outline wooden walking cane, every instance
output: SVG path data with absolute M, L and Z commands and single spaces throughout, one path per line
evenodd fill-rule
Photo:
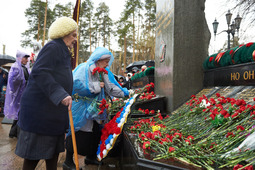
M 73 121 L 72 112 L 73 111 L 69 110 L 69 116 L 71 131 L 72 138 L 73 148 L 75 160 L 76 170 L 79 170 L 79 164 L 78 157 L 77 148 L 75 134 Z

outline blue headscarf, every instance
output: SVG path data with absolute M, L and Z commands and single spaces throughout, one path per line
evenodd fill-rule
M 93 100 L 96 99 L 100 101 L 105 97 L 103 88 L 99 94 L 92 94 L 89 89 L 89 71 L 90 66 L 94 64 L 104 55 L 108 55 L 112 56 L 110 58 L 109 65 L 106 69 L 108 72 L 109 81 L 117 86 L 123 91 L 125 96 L 128 96 L 129 93 L 127 89 L 121 87 L 114 77 L 113 73 L 109 69 L 114 59 L 114 58 L 111 52 L 107 49 L 103 47 L 99 47 L 95 49 L 95 50 L 87 61 L 77 66 L 73 72 L 73 77 L 74 81 L 73 86 L 73 90 L 72 95 L 77 94 L 82 97 L 86 97 L 88 99 L 78 99 L 78 101 L 73 100 L 72 106 L 72 110 L 74 126 L 75 131 L 77 131 L 86 124 L 87 120 L 92 119 L 94 119 L 103 120 L 107 118 L 107 116 L 106 112 L 100 115 L 96 114 L 92 114 L 90 109 L 93 105 Z M 67 136 L 71 134 L 70 129 L 70 127 Z

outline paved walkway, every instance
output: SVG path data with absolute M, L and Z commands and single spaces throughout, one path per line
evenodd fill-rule
M 9 138 L 9 131 L 11 127 L 11 124 L 2 124 L 3 117 L 0 117 L 0 170 L 21 170 L 22 168 L 23 163 L 23 159 L 19 157 L 14 153 L 17 141 L 17 138 Z M 84 156 L 79 156 L 79 167 L 83 169 L 84 170 L 115 170 L 120 169 L 119 167 L 119 163 L 116 158 L 107 158 L 103 161 L 104 165 L 103 166 L 89 165 L 84 165 Z M 57 170 L 62 170 L 62 165 L 65 159 L 65 153 L 61 153 L 59 156 L 58 165 Z M 45 165 L 45 161 L 41 160 L 38 164 L 36 168 L 36 170 L 46 170 Z

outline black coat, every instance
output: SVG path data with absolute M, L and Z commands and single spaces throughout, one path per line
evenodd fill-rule
M 125 87 L 129 90 L 132 88 L 132 82 L 130 78 L 127 82 L 126 80 L 126 83 L 122 86 Z
M 60 135 L 65 133 L 69 126 L 68 111 L 67 106 L 62 105 L 61 102 L 63 99 L 72 93 L 73 81 L 71 63 L 71 56 L 69 51 L 62 39 L 58 39 L 52 41 L 48 43 L 42 48 L 32 69 L 32 71 L 29 77 L 28 83 L 26 88 L 21 99 L 21 107 L 20 111 L 18 124 L 22 130 L 47 135 Z

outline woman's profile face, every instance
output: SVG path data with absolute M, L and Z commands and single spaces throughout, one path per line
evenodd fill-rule
M 77 41 L 77 30 L 74 31 L 66 36 L 62 38 L 64 39 L 63 40 L 68 48 L 71 49 L 75 46 L 74 45 Z
M 22 57 L 21 64 L 26 65 L 28 61 L 28 57 Z
M 102 68 L 106 68 L 109 64 L 110 59 L 104 59 L 102 60 L 98 60 L 96 64 L 98 68 L 99 67 Z

